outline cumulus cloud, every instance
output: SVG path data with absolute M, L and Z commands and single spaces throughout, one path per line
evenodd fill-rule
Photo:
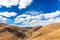
M 21 9 L 25 8 L 30 5 L 33 1 L 31 0 L 20 0 L 19 5 L 19 7 L 17 8 Z
M 15 16 L 18 14 L 14 12 L 9 12 L 5 11 L 7 12 L 0 12 L 0 22 L 2 22 L 7 24 L 11 23 L 10 24 L 12 23 L 12 25 L 14 21 L 11 19 L 10 18 L 10 17 Z
M 36 11 L 29 11 L 24 14 L 27 14 L 33 16 L 39 15 L 40 13 L 44 13 L 42 11 L 38 12 Z
M 57 12 L 53 12 L 44 14 L 44 17 L 47 18 L 52 18 L 57 16 L 60 15 L 60 11 L 55 11 Z
M 20 0 L 0 0 L 0 6 L 4 6 L 9 7 L 18 5 L 19 1 Z
M 0 22 L 6 23 L 8 19 L 4 17 L 0 16 Z
M 0 22 L 4 23 L 9 24 L 9 25 L 14 24 L 14 20 L 12 20 L 12 19 L 1 16 L 0 17 Z
M 10 17 L 15 16 L 18 14 L 14 12 L 9 12 L 5 11 L 7 12 L 0 12 L 0 16 Z
M 31 0 L 0 0 L 0 7 L 5 6 L 8 8 L 8 7 L 15 6 L 19 5 L 18 8 L 21 9 L 25 8 L 30 5 L 33 1 Z
M 59 23 L 60 22 L 60 18 L 59 14 L 60 16 L 60 11 L 57 10 L 56 12 L 47 13 L 43 14 L 36 15 L 34 16 L 35 15 L 23 14 L 16 17 L 15 21 L 16 25 L 17 23 L 21 23 L 19 25 L 24 27 L 28 26 L 26 27 L 35 26 L 42 26 L 40 25 L 44 26 L 52 23 Z M 44 19 L 44 20 L 43 21 L 43 19 Z

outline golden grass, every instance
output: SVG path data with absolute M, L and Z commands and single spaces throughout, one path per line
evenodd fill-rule
M 31 37 L 26 40 L 31 40 L 29 39 L 34 40 L 60 40 L 60 23 L 56 23 L 48 25 L 44 27 L 43 27 L 35 32 L 32 33 L 32 37 Z M 58 34 L 58 35 L 57 36 L 57 34 Z
M 38 36 L 38 37 L 31 39 L 34 40 L 60 40 L 60 29 L 55 31 L 42 36 Z
M 0 27 L 0 40 L 23 40 L 25 38 L 21 38 L 21 35 L 24 37 L 23 33 L 22 33 L 15 29 L 8 27 Z M 9 29 L 8 30 L 8 28 L 9 28 Z
M 0 40 L 60 40 L 60 23 L 53 23 L 55 24 L 51 24 L 40 28 L 41 27 L 38 27 L 32 28 L 28 30 L 27 28 L 23 28 L 17 27 L 13 26 L 15 27 L 12 26 L 12 27 L 5 25 L 4 27 L 4 24 L 1 28 L 0 26 Z M 27 36 L 26 35 L 28 35 L 28 39 Z M 37 31 L 36 29 L 37 28 Z M 26 29 L 27 29 L 27 30 L 26 31 Z M 30 35 L 30 36 L 29 37 L 29 35 Z
M 35 32 L 32 33 L 33 36 L 31 37 L 41 36 L 47 34 L 56 30 L 60 29 L 60 23 L 55 23 L 53 24 L 48 25 L 44 27 L 43 27 Z

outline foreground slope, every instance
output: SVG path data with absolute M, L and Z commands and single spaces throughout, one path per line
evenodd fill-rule
M 60 40 L 60 29 L 55 31 L 42 36 L 39 36 L 31 40 Z
M 37 40 L 38 38 L 37 37 L 41 38 L 39 37 L 47 34 L 48 34 L 57 30 L 60 29 L 60 23 L 53 23 L 55 24 L 50 24 L 37 30 L 38 31 L 33 32 L 31 37 L 26 40 L 33 40 L 35 38 Z M 39 40 L 40 40 L 40 39 L 39 38 Z
M 58 29 L 60 29 L 60 23 L 53 23 L 55 24 L 50 24 L 41 28 L 31 34 L 34 35 L 31 37 L 36 37 L 40 35 L 41 36 L 49 33 L 54 31 Z

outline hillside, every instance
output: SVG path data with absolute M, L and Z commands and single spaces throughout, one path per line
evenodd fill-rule
M 41 28 L 34 32 L 33 32 L 31 37 L 26 40 L 30 40 L 31 38 L 31 40 L 35 38 L 35 39 L 40 36 L 42 36 L 55 31 L 59 29 L 60 29 L 60 23 L 53 23 L 55 24 L 51 24 Z
M 0 23 L 1 24 L 0 27 L 0 40 L 23 40 L 26 36 L 23 32 L 23 28 L 13 26 L 13 27 L 9 25 L 2 23 Z
M 60 40 L 60 29 L 55 31 L 42 36 L 39 36 L 31 40 Z
M 60 23 L 49 24 L 49 25 L 43 27 L 41 26 L 37 26 L 30 28 L 28 28 L 26 27 L 27 28 L 15 26 L 13 25 L 14 26 L 10 25 L 9 25 L 2 23 L 0 23 L 0 40 L 60 40 Z
M 60 23 L 56 23 L 48 25 L 44 27 L 43 27 L 35 32 L 33 32 L 32 36 L 34 33 L 35 36 L 33 37 L 41 35 L 39 36 L 41 36 L 49 33 L 54 31 L 58 29 L 60 29 Z
M 40 28 L 40 26 L 38 27 L 34 27 L 29 29 L 29 28 L 20 27 L 12 25 L 14 26 L 11 25 L 9 25 L 2 23 L 0 23 L 0 40 L 14 40 L 12 39 L 17 40 L 24 40 L 30 37 L 31 35 L 29 34 L 35 31 L 33 30 L 35 30 L 39 28 Z

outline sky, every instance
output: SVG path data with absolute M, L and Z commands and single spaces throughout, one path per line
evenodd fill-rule
M 0 0 L 0 22 L 5 23 L 11 25 L 16 25 L 22 27 L 28 27 L 41 26 L 45 26 L 49 24 L 56 23 L 60 23 L 60 0 Z

